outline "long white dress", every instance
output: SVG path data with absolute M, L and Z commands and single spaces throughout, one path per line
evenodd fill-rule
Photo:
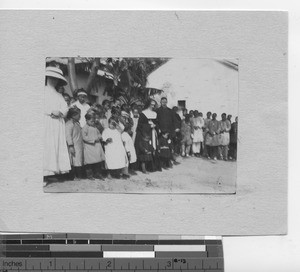
M 202 128 L 204 127 L 204 119 L 201 117 L 197 117 L 195 118 L 194 118 L 192 123 L 194 130 L 194 135 L 193 142 L 196 143 L 203 142 L 203 132 Z
M 127 160 L 127 156 L 122 140 L 120 132 L 116 129 L 112 129 L 108 128 L 103 131 L 102 136 L 103 141 L 105 141 L 109 138 L 111 138 L 112 142 L 105 145 L 105 151 L 106 165 L 108 169 L 119 169 L 123 168 L 128 164 Z
M 65 116 L 68 110 L 68 107 L 62 95 L 55 90 L 52 86 L 46 86 L 45 89 L 44 121 L 44 152 L 43 175 L 47 176 L 66 173 L 71 169 L 69 157 L 66 140 L 65 127 L 65 122 L 63 117 L 59 118 L 52 118 L 50 114 L 54 111 L 59 111 Z
M 135 163 L 137 161 L 137 157 L 135 149 L 133 140 L 127 132 L 123 132 L 121 136 L 126 152 L 130 152 L 130 159 L 129 163 Z
M 193 134 L 193 140 L 192 149 L 194 153 L 200 153 L 201 149 L 201 142 L 203 142 L 203 131 L 202 129 L 204 125 L 204 119 L 201 117 L 196 117 L 194 118 L 192 123 L 194 131 Z

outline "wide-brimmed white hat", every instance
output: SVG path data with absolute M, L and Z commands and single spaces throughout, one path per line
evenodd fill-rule
M 47 68 L 46 66 L 46 70 L 45 75 L 51 77 L 57 78 L 61 80 L 64 84 L 65 86 L 68 83 L 64 76 L 63 77 L 63 73 L 62 70 L 56 67 L 52 67 L 48 66 Z

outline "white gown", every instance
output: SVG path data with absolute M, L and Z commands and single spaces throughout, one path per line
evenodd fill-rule
M 105 151 L 106 165 L 108 169 L 119 169 L 124 168 L 127 164 L 127 157 L 125 149 L 122 140 L 120 132 L 116 129 L 112 129 L 108 128 L 103 131 L 102 136 L 103 141 L 105 141 L 109 138 L 112 138 L 112 143 L 109 143 L 105 145 Z
M 130 159 L 129 163 L 135 163 L 137 161 L 137 157 L 135 149 L 133 140 L 127 132 L 123 132 L 121 136 L 126 152 L 130 152 Z
M 43 175 L 45 176 L 66 173 L 71 169 L 68 151 L 66 141 L 65 127 L 65 123 L 64 118 L 53 118 L 50 116 L 53 111 L 59 111 L 65 116 L 68 110 L 68 107 L 62 95 L 56 91 L 52 86 L 46 86 L 45 89 L 44 122 L 44 152 Z

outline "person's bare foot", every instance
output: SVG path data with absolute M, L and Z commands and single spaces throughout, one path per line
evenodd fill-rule
M 97 174 L 93 177 L 96 179 L 104 180 L 103 176 L 101 174 Z
M 126 174 L 122 174 L 122 178 L 121 176 L 122 179 L 126 179 L 130 178 L 130 175 Z
M 112 180 L 112 177 L 110 173 L 108 173 L 107 178 L 107 179 Z

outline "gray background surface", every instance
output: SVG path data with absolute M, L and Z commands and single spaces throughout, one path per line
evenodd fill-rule
M 287 13 L 279 12 L 160 12 L 34 11 L 0 11 L 1 61 L 0 67 L 1 109 L 0 160 L 1 206 L 0 230 L 13 231 L 108 232 L 113 233 L 165 233 L 219 235 L 281 234 L 287 231 L 287 40 Z M 240 66 L 239 77 L 240 86 L 239 99 L 239 136 L 240 140 L 238 152 L 237 194 L 220 196 L 186 195 L 177 196 L 159 195 L 57 194 L 44 194 L 42 189 L 43 125 L 43 97 L 45 56 L 74 56 L 86 56 L 203 57 L 207 58 L 238 57 Z

